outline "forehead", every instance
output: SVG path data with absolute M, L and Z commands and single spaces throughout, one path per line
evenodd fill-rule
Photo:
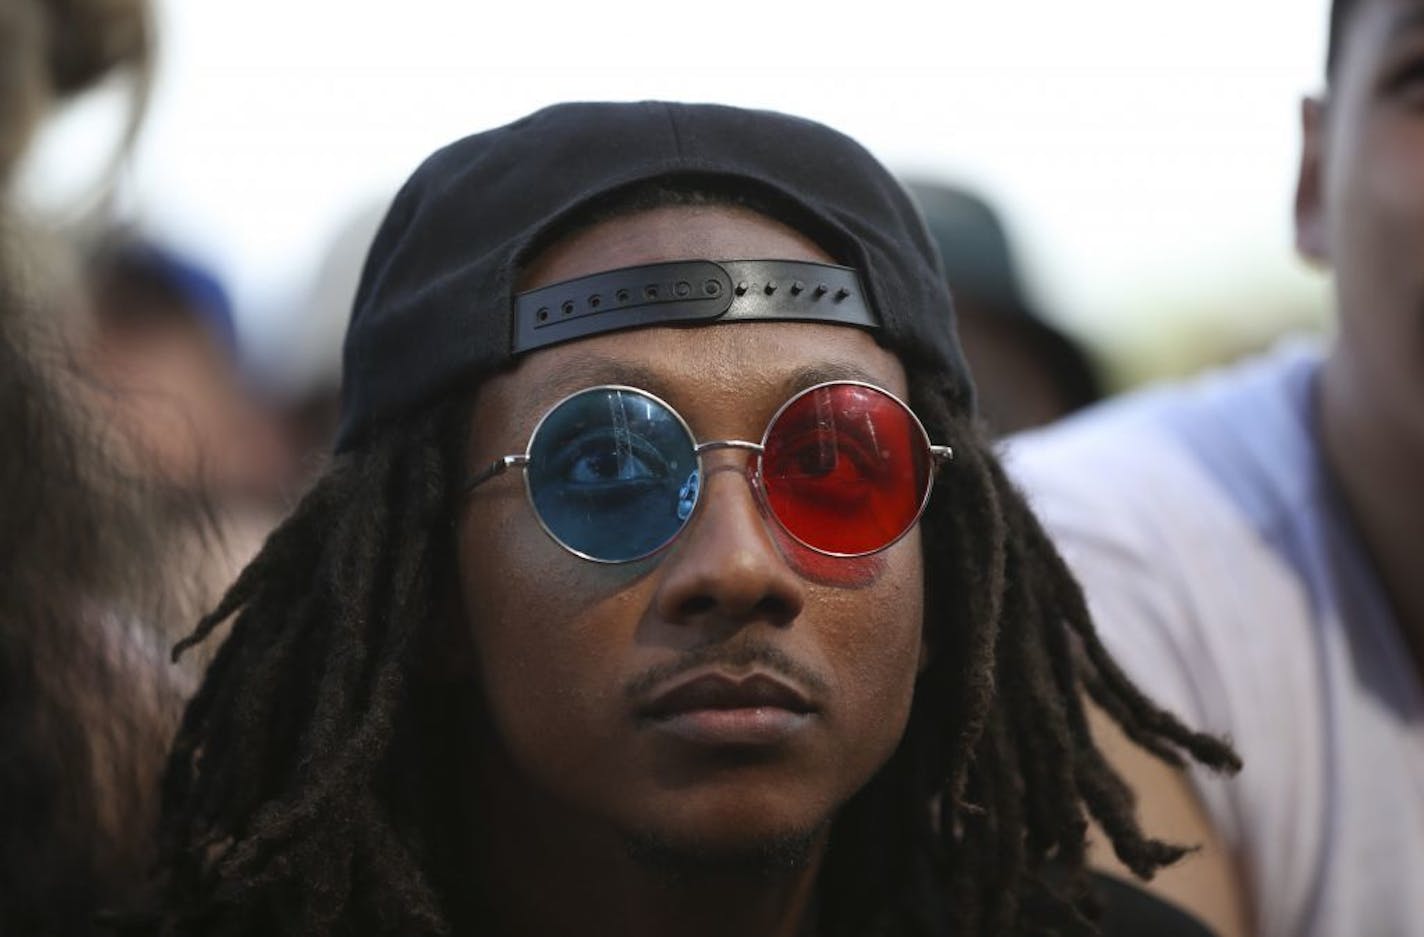
M 606 334 L 537 351 L 521 360 L 513 370 L 489 379 L 477 394 L 477 413 L 485 419 L 497 411 L 517 422 L 525 422 L 568 393 L 599 383 L 623 383 L 644 387 L 678 405 L 713 392 L 766 406 L 805 386 L 825 380 L 854 379 L 872 382 L 902 396 L 906 393 L 906 377 L 897 357 L 877 344 L 870 334 L 855 327 L 795 322 L 748 322 L 716 325 L 656 327 Z M 519 287 L 523 290 L 625 266 L 689 259 L 775 259 L 834 262 L 833 258 L 807 236 L 777 221 L 739 206 L 677 204 L 603 221 L 557 242 L 527 263 Z
M 748 323 L 643 329 L 594 337 L 532 354 L 516 370 L 491 378 L 477 395 L 477 413 L 484 418 L 501 411 L 515 425 L 529 424 L 554 402 L 578 390 L 600 384 L 626 384 L 649 390 L 679 407 L 711 410 L 714 399 L 728 408 L 767 416 L 795 391 L 829 380 L 860 380 L 879 386 L 903 398 L 907 395 L 906 376 L 896 357 L 876 344 L 868 333 L 852 327 L 802 323 Z

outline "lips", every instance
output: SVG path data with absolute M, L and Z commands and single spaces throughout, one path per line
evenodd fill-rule
M 769 752 L 789 743 L 810 725 L 816 714 L 816 709 L 807 694 L 794 684 L 765 673 L 736 676 L 718 672 L 703 672 L 672 684 L 654 695 L 638 712 L 644 723 L 662 737 L 676 739 L 678 744 L 689 744 L 699 749 L 758 750 Z
M 788 682 L 763 673 L 755 673 L 739 677 L 721 673 L 705 673 L 679 682 L 657 694 L 639 710 L 644 718 L 660 719 L 703 710 L 779 709 L 798 714 L 808 714 L 814 711 L 814 707 L 803 691 Z

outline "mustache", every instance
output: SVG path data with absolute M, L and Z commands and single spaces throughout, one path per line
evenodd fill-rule
M 828 681 L 818 673 L 796 660 L 776 646 L 765 641 L 751 640 L 734 644 L 710 643 L 688 650 L 675 660 L 651 667 L 629 680 L 624 689 L 625 696 L 632 700 L 642 699 L 657 686 L 691 671 L 706 667 L 720 666 L 730 669 L 748 669 L 754 666 L 798 684 L 815 695 L 824 695 L 829 689 Z

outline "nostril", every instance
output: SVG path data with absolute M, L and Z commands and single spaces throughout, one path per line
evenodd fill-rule
M 773 593 L 765 596 L 756 604 L 756 612 L 770 622 L 785 623 L 796 617 L 796 610 L 788 599 L 781 595 Z
M 730 612 L 734 618 L 753 617 L 777 624 L 788 622 L 796 617 L 795 604 L 779 594 L 769 594 L 762 596 L 751 608 L 729 609 L 714 595 L 703 593 L 686 598 L 679 606 L 680 618 L 685 621 L 690 621 L 700 617 L 714 614 L 719 611 Z
M 707 595 L 695 595 L 685 600 L 681 605 L 682 615 L 690 617 L 705 614 L 714 610 L 717 604 L 716 600 L 712 597 Z

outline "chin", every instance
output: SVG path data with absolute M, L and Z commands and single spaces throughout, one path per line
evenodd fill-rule
M 627 835 L 628 854 L 641 864 L 673 877 L 693 875 L 752 876 L 771 876 L 795 872 L 809 866 L 819 854 L 829 823 L 825 822 L 813 826 L 776 831 L 764 830 L 749 835 L 747 831 L 719 831 L 721 835 L 698 835 L 665 833 L 657 831 L 639 831 Z
M 668 812 L 624 828 L 630 855 L 647 863 L 680 870 L 772 872 L 802 868 L 819 853 L 837 805 L 833 798 L 819 797 L 788 784 L 773 790 L 737 785 L 733 788 L 701 792 L 685 789 L 669 792 Z

